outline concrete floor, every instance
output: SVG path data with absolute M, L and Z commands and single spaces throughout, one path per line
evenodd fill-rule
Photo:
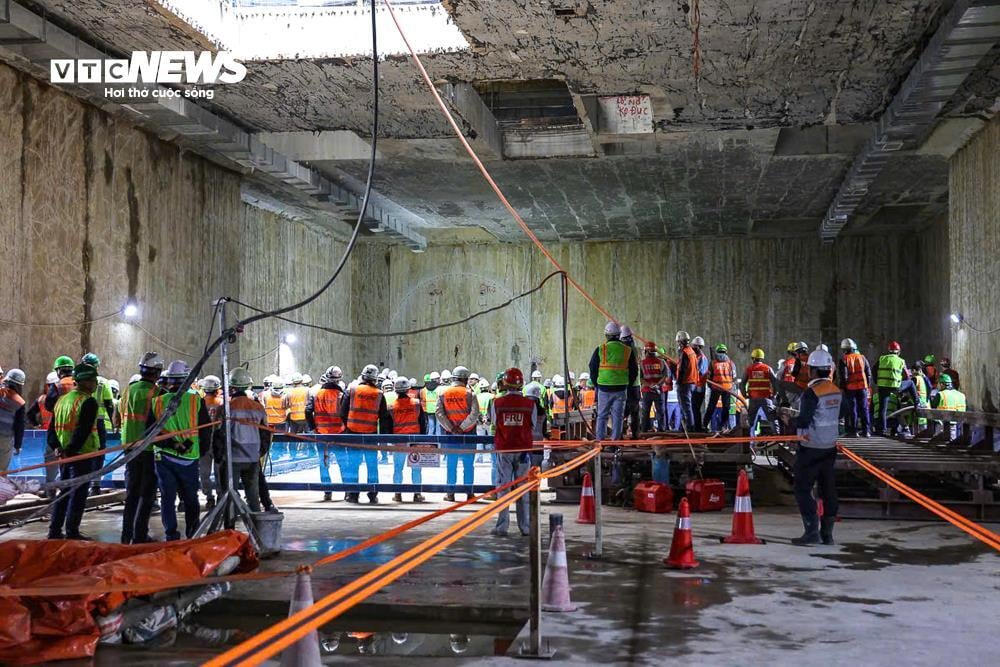
M 923 665 L 992 663 L 1000 647 L 996 618 L 1000 618 L 1000 557 L 949 525 L 927 522 L 846 520 L 837 526 L 838 546 L 795 548 L 787 541 L 801 529 L 797 516 L 784 508 L 756 508 L 757 534 L 769 542 L 760 546 L 720 545 L 718 538 L 729 533 L 731 513 L 695 514 L 692 521 L 699 569 L 681 572 L 663 568 L 676 514 L 652 515 L 608 508 L 605 514 L 605 558 L 598 562 L 583 558 L 592 547 L 593 527 L 575 524 L 576 507 L 544 505 L 544 513 L 561 512 L 566 516 L 572 594 L 579 611 L 544 616 L 544 633 L 560 664 L 764 664 L 894 664 Z M 396 656 L 406 655 L 408 664 L 513 664 L 509 657 L 487 657 L 506 649 L 523 622 L 527 600 L 527 553 L 524 539 L 490 537 L 485 527 L 372 597 L 369 602 L 324 629 L 324 639 L 340 637 L 340 646 L 324 658 L 330 664 L 358 660 L 362 651 L 387 664 Z M 283 568 L 312 561 L 414 517 L 425 508 L 387 503 L 374 507 L 319 502 L 313 494 L 275 494 L 285 514 L 283 555 L 263 563 L 263 569 Z M 238 585 L 228 598 L 202 611 L 194 621 L 208 627 L 234 629 L 229 642 L 285 616 L 292 582 L 283 580 Z M 450 519 L 440 518 L 369 551 L 314 572 L 313 582 L 316 599 L 434 533 Z M 158 649 L 100 648 L 95 664 L 195 664 L 220 651 L 189 635 L 181 634 Z M 120 511 L 87 514 L 84 530 L 97 537 L 111 540 L 117 535 Z M 10 535 L 39 537 L 45 527 L 34 523 Z M 348 637 L 341 632 L 375 632 L 371 638 Z

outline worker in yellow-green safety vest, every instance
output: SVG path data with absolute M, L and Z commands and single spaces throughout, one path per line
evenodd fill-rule
M 107 436 L 113 432 L 114 395 L 109 381 L 99 374 L 97 379 L 98 383 L 94 396 L 98 404 L 98 431 L 101 449 L 106 448 Z M 88 352 L 81 358 L 80 363 L 91 365 L 99 371 L 101 362 L 100 358 L 94 353 Z M 96 495 L 100 490 L 100 480 L 93 480 L 92 493 Z M 98 468 L 103 466 L 103 459 L 99 457 L 95 460 L 100 464 Z
M 149 522 L 156 496 L 157 484 L 153 449 L 151 445 L 126 463 L 126 495 L 122 521 L 121 542 L 125 544 L 140 544 L 152 541 L 148 531 Z M 163 359 L 156 352 L 146 352 L 138 363 L 138 377 L 134 377 L 122 394 L 118 416 L 123 446 L 128 447 L 142 441 L 154 400 L 159 393 L 156 383 L 164 367 Z
M 437 371 L 424 375 L 424 385 L 419 392 L 419 400 L 422 412 L 425 414 L 427 421 L 427 435 L 441 435 L 443 432 L 437 421 L 436 415 L 440 380 L 440 375 Z
M 59 454 L 61 459 L 99 451 L 101 444 L 98 430 L 99 418 L 99 407 L 94 395 L 98 388 L 97 369 L 93 366 L 81 363 L 74 368 L 73 377 L 77 385 L 58 399 L 53 410 L 53 415 L 47 435 L 49 446 Z M 85 480 L 79 484 L 62 490 L 52 510 L 48 534 L 49 539 L 59 539 L 90 540 L 79 531 L 85 506 L 88 486 Z M 99 468 L 98 457 L 64 463 L 60 467 L 61 480 L 66 481 L 85 476 Z
M 201 429 L 212 422 L 203 399 L 196 393 L 186 392 L 179 396 L 178 409 L 163 423 L 162 434 L 175 433 L 173 438 L 157 442 L 154 446 L 154 458 L 161 499 L 161 517 L 167 542 L 180 539 L 176 513 L 177 496 L 179 495 L 184 507 L 186 537 L 191 538 L 198 526 L 200 509 L 198 500 L 200 444 Z M 165 393 L 155 398 L 146 425 L 151 426 L 165 414 L 166 407 L 174 399 L 190 372 L 186 362 L 178 360 L 171 362 L 162 376 Z
M 889 403 L 888 397 L 903 393 L 909 394 L 913 404 L 917 405 L 919 401 L 914 384 L 910 377 L 905 360 L 900 356 L 901 346 L 897 341 L 891 341 L 888 345 L 888 352 L 879 358 L 876 377 L 877 392 L 879 403 L 876 424 L 876 432 L 880 435 L 890 436 L 888 425 Z
M 622 433 L 627 389 L 635 383 L 638 377 L 638 363 L 632 351 L 632 347 L 620 341 L 621 327 L 613 321 L 606 324 L 604 331 L 606 341 L 595 348 L 589 363 L 589 371 L 592 378 L 596 378 L 597 392 L 597 417 L 595 435 L 597 440 L 603 440 L 606 434 L 608 420 L 611 419 L 611 435 L 614 440 L 621 439 Z
M 953 381 L 949 374 L 943 372 L 939 377 L 938 385 L 939 389 L 937 396 L 932 400 L 932 408 L 956 412 L 966 412 L 966 395 L 953 387 Z M 954 420 L 944 423 L 949 439 L 954 440 L 960 436 L 960 427 Z

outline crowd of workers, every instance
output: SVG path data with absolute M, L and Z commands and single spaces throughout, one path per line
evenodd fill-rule
M 369 364 L 348 384 L 340 367 L 330 365 L 315 384 L 308 375 L 268 376 L 256 391 L 247 369 L 235 368 L 229 377 L 230 395 L 224 397 L 221 378 L 210 375 L 196 381 L 162 429 L 175 436 L 160 440 L 126 464 L 126 500 L 121 538 L 124 543 L 149 542 L 149 521 L 159 492 L 162 523 L 167 540 L 180 538 L 175 502 L 183 512 L 188 537 L 199 525 L 199 487 L 213 507 L 213 489 L 226 487 L 226 430 L 231 438 L 233 473 L 252 511 L 274 510 L 263 469 L 275 433 L 446 435 L 493 435 L 494 484 L 509 482 L 542 457 L 533 453 L 504 454 L 504 449 L 524 449 L 549 436 L 551 426 L 570 413 L 591 416 L 595 439 L 621 439 L 629 425 L 632 438 L 650 430 L 699 432 L 732 430 L 738 411 L 746 411 L 751 433 L 812 433 L 800 448 L 796 487 L 808 537 L 821 538 L 810 488 L 818 481 L 821 491 L 832 484 L 834 443 L 843 428 L 847 437 L 886 434 L 927 424 L 921 417 L 898 418 L 897 409 L 906 405 L 964 411 L 959 375 L 945 358 L 938 363 L 932 354 L 908 366 L 893 341 L 873 366 L 860 352 L 852 339 L 843 339 L 838 361 L 822 343 L 811 351 L 805 342 L 791 342 L 777 370 L 766 364 L 764 350 L 755 348 L 741 377 L 723 342 L 708 356 L 703 338 L 678 331 L 675 356 L 647 341 L 640 356 L 629 327 L 608 322 L 603 343 L 594 349 L 587 372 L 544 379 L 539 369 L 532 370 L 527 384 L 517 368 L 498 374 L 492 382 L 462 366 L 426 374 L 421 382 Z M 125 447 L 141 441 L 191 372 L 183 360 L 166 365 L 157 353 L 144 354 L 126 388 L 99 375 L 100 358 L 89 352 L 76 363 L 68 356 L 57 357 L 42 394 L 28 403 L 23 396 L 26 379 L 21 369 L 7 371 L 0 386 L 0 470 L 8 470 L 12 453 L 20 451 L 26 425 L 47 431 L 47 462 L 102 450 L 111 434 L 118 432 Z M 86 539 L 79 531 L 89 486 L 83 484 L 62 495 L 51 513 L 50 538 Z M 369 484 L 378 484 L 378 463 L 389 463 L 387 452 L 331 447 L 344 484 L 357 484 L 362 461 L 366 465 Z M 472 489 L 475 453 L 446 454 L 447 487 Z M 46 467 L 47 480 L 80 478 L 103 466 L 102 456 Z M 393 484 L 402 484 L 406 452 L 393 452 Z M 321 482 L 331 483 L 327 454 L 320 465 Z M 799 412 L 781 425 L 778 408 L 784 406 Z M 422 484 L 420 467 L 410 467 L 412 484 Z M 347 492 L 346 502 L 359 503 L 358 492 Z M 836 510 L 835 492 L 823 499 Z M 507 533 L 506 513 L 496 531 Z M 377 491 L 368 491 L 369 502 L 378 503 Z M 463 465 L 463 483 L 457 481 L 458 464 Z M 227 400 L 230 420 L 222 421 Z M 468 447 L 444 443 L 441 449 Z M 413 502 L 426 501 L 418 491 Z

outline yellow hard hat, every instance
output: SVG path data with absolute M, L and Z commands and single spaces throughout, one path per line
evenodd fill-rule
M 789 343 L 786 349 L 788 353 L 794 353 L 796 350 L 798 344 L 794 341 Z
M 765 356 L 763 349 L 759 348 L 754 348 L 751 353 L 751 359 L 764 360 Z

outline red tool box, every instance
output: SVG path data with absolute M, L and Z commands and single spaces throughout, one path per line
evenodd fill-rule
M 686 495 L 692 511 L 701 512 L 722 510 L 725 504 L 725 490 L 724 483 L 717 479 L 699 479 L 689 481 L 686 485 Z
M 642 512 L 661 513 L 670 513 L 673 508 L 673 490 L 667 485 L 651 481 L 638 483 L 634 488 L 633 503 L 635 509 Z

